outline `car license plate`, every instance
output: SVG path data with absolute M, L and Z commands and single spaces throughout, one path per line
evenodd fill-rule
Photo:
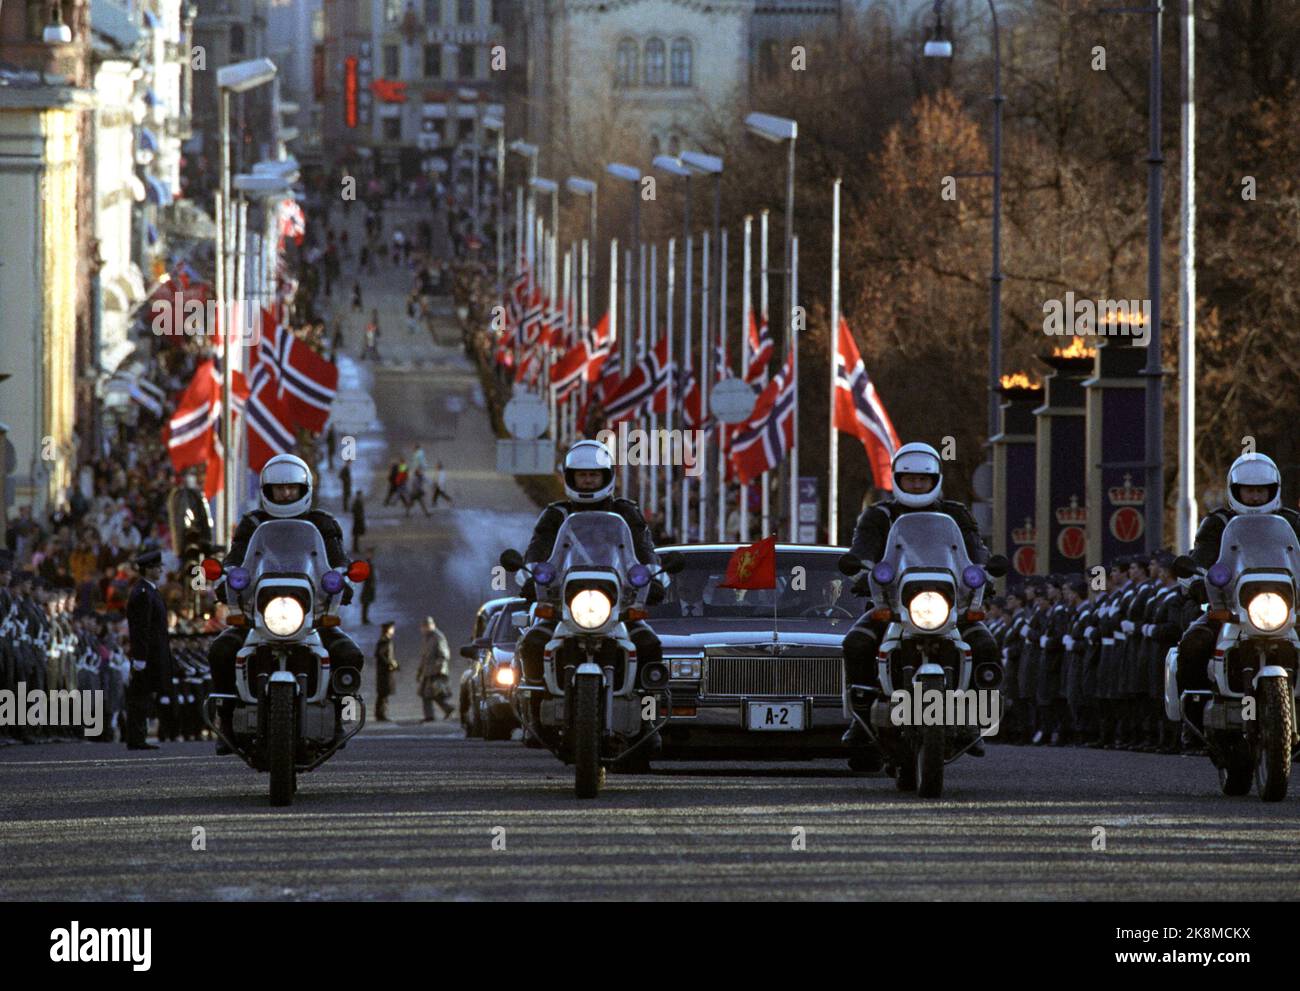
M 748 727 L 751 731 L 802 731 L 804 727 L 804 706 L 802 702 L 768 703 L 749 702 Z

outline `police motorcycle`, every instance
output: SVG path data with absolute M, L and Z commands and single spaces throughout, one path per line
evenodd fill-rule
M 229 624 L 250 629 L 235 659 L 236 694 L 210 693 L 201 710 L 205 724 L 254 770 L 269 773 L 271 805 L 291 805 L 299 774 L 317 769 L 365 725 L 365 706 L 360 694 L 360 672 L 351 666 L 333 670 L 318 630 L 340 625 L 338 610 L 346 582 L 362 583 L 371 571 L 366 561 L 355 561 L 342 573 L 329 567 L 326 549 L 318 529 L 306 520 L 272 519 L 259 524 L 248 545 L 242 566 L 225 567 L 214 558 L 205 559 L 201 565 L 209 583 L 224 577 Z M 214 717 L 218 703 L 235 700 L 230 736 L 225 734 Z
M 1178 647 L 1170 648 L 1165 661 L 1165 704 L 1167 717 L 1196 729 L 1186 718 L 1185 707 L 1194 695 L 1206 698 L 1202 719 L 1205 743 L 1218 768 L 1222 793 L 1235 796 L 1249 793 L 1253 780 L 1262 801 L 1280 801 L 1286 796 L 1296 740 L 1295 700 L 1300 643 L 1296 630 L 1297 583 L 1300 578 L 1300 554 L 1292 527 L 1282 516 L 1264 514 L 1236 516 L 1228 522 L 1222 534 L 1219 559 L 1206 570 L 1188 556 L 1180 556 L 1173 565 L 1179 578 L 1203 577 L 1208 618 L 1222 622 L 1207 671 L 1211 690 L 1178 692 Z
M 963 640 L 958 623 L 984 619 L 983 599 L 989 578 L 1006 574 L 1007 560 L 996 554 L 983 567 L 970 562 L 961 531 L 954 520 L 944 513 L 916 512 L 901 515 L 891 526 L 883 560 L 866 564 L 849 552 L 838 560 L 841 573 L 860 578 L 865 568 L 873 603 L 872 619 L 887 624 L 877 651 L 879 687 L 846 684 L 846 711 L 875 741 L 895 775 L 898 790 L 934 799 L 942 793 L 945 766 L 967 752 L 981 737 L 973 718 L 980 708 L 973 690 L 993 692 L 1001 685 L 1003 673 L 1000 663 L 974 665 L 970 646 Z M 963 713 L 949 725 L 947 714 L 951 692 L 963 693 Z M 994 694 L 993 727 L 1001 720 L 1001 698 Z M 941 711 L 933 713 L 932 693 L 939 693 Z
M 686 560 L 680 554 L 666 554 L 658 569 L 637 562 L 631 530 L 621 516 L 613 512 L 587 511 L 570 515 L 559 527 L 550 560 L 527 565 L 518 550 L 505 550 L 499 560 L 511 572 L 524 571 L 532 578 L 536 591 L 535 617 L 557 623 L 543 653 L 543 683 L 537 686 L 522 679 L 515 692 L 525 733 L 540 742 L 566 764 L 574 765 L 576 798 L 596 798 L 611 765 L 630 766 L 670 717 L 667 663 L 639 664 L 626 624 L 646 618 L 650 583 L 681 570 Z

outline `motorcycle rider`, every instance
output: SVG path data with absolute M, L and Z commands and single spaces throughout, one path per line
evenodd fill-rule
M 1209 568 L 1219 558 L 1222 533 L 1233 516 L 1246 514 L 1271 514 L 1280 516 L 1289 523 L 1300 540 L 1300 513 L 1282 506 L 1280 472 L 1272 459 L 1261 453 L 1254 452 L 1238 456 L 1228 471 L 1227 505 L 1209 514 L 1199 526 L 1191 556 L 1200 567 Z M 1204 613 L 1187 627 L 1178 645 L 1177 683 L 1180 691 L 1208 689 L 1209 685 L 1207 666 L 1218 637 L 1221 622 L 1210 618 Z M 1205 596 L 1203 584 L 1198 583 L 1197 595 L 1203 601 Z
M 937 452 L 928 444 L 913 441 L 899 448 L 892 461 L 893 498 L 875 503 L 864 510 L 856 524 L 850 552 L 859 559 L 867 571 L 884 556 L 890 528 L 897 517 L 910 512 L 934 512 L 946 514 L 956 522 L 963 536 L 967 554 L 973 564 L 985 564 L 990 555 L 979 534 L 978 527 L 966 506 L 960 502 L 942 499 L 942 464 Z M 878 687 L 876 651 L 888 623 L 871 619 L 872 603 L 868 600 L 865 611 L 844 639 L 843 650 L 848 684 Z M 998 647 L 983 623 L 962 621 L 957 627 L 971 650 L 974 664 L 999 661 Z M 866 746 L 871 738 L 855 719 L 843 737 L 850 746 Z M 860 577 L 854 587 L 855 594 L 868 595 L 865 577 Z M 982 755 L 982 746 L 977 741 L 970 754 Z
M 615 477 L 612 457 L 607 447 L 596 440 L 584 439 L 575 443 L 565 456 L 561 472 L 567 500 L 549 504 L 537 519 L 531 539 L 523 556 L 527 564 L 545 561 L 551 557 L 557 532 L 570 514 L 585 511 L 615 512 L 624 519 L 632 533 L 635 556 L 640 563 L 652 566 L 659 564 L 651 531 L 635 501 L 614 497 Z M 525 679 L 535 685 L 543 681 L 544 647 L 554 633 L 557 621 L 538 619 L 523 637 L 519 649 Z M 663 658 L 660 640 L 646 622 L 637 620 L 626 625 L 629 637 L 636 648 L 638 664 L 658 662 Z M 657 581 L 650 585 L 650 604 L 662 599 L 663 586 Z M 523 596 L 533 602 L 537 594 L 530 578 L 524 585 Z
M 342 571 L 350 563 L 339 524 L 328 511 L 312 508 L 313 484 L 311 471 L 303 459 L 283 453 L 266 462 L 259 479 L 259 509 L 246 513 L 239 522 L 224 562 L 226 567 L 242 566 L 249 543 L 258 526 L 270 520 L 292 519 L 309 521 L 321 534 L 330 567 Z M 213 692 L 227 694 L 235 693 L 235 659 L 247 636 L 247 628 L 229 627 L 212 641 L 208 653 Z M 322 627 L 316 631 L 335 671 L 345 666 L 362 670 L 365 656 L 351 639 L 336 627 Z M 219 715 L 223 730 L 229 732 L 233 701 L 223 700 Z M 351 587 L 344 585 L 342 604 L 347 605 L 351 599 Z M 229 753 L 228 749 L 219 739 L 217 753 Z

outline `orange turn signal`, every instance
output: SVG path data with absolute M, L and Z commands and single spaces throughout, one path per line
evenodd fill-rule
M 984 611 L 971 609 L 966 612 L 966 617 L 967 621 L 982 621 L 987 617 Z
M 227 625 L 233 627 L 243 627 L 247 625 L 247 618 L 241 613 L 233 612 L 227 615 L 226 621 Z
M 324 627 L 336 627 L 340 625 L 341 621 L 340 617 L 336 615 L 323 615 L 319 622 L 319 626 Z
M 873 621 L 891 621 L 894 617 L 892 611 L 889 607 L 882 607 L 874 610 L 870 615 Z
M 627 621 L 638 621 L 646 619 L 649 614 L 646 609 L 639 607 L 629 607 L 626 614 Z
M 539 604 L 536 608 L 536 616 L 543 619 L 554 619 L 556 615 L 555 606 L 548 604 Z
M 1230 622 L 1233 618 L 1233 614 L 1231 610 L 1225 609 L 1214 609 L 1207 612 L 1207 618 L 1212 621 L 1221 622 Z

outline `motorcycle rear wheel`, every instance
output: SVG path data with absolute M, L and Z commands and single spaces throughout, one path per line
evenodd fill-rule
M 295 741 L 294 721 L 295 711 L 295 697 L 294 686 L 286 683 L 277 683 L 269 686 L 265 703 L 268 707 L 266 722 L 267 732 L 266 749 L 270 780 L 270 801 L 272 806 L 286 806 L 291 804 L 296 787 L 296 771 L 294 759 Z
M 574 710 L 572 716 L 572 752 L 575 769 L 575 793 L 577 798 L 593 798 L 597 796 L 605 779 L 605 769 L 600 760 L 601 731 L 600 706 L 602 682 L 599 677 L 585 675 L 575 679 L 571 695 Z
M 1270 677 L 1261 680 L 1257 694 L 1259 705 L 1259 751 L 1254 773 L 1260 798 L 1267 802 L 1281 801 L 1287 794 L 1291 764 L 1293 724 L 1293 701 L 1291 695 L 1289 677 Z

